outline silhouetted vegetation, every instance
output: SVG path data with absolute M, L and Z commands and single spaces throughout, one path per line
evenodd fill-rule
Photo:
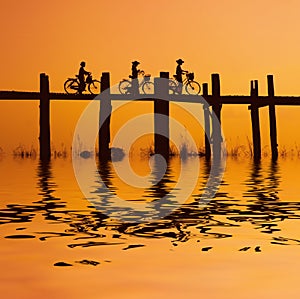
M 248 137 L 247 139 L 247 144 L 239 144 L 228 146 L 225 153 L 228 157 L 241 158 L 254 158 L 253 150 L 253 146 Z M 0 145 L 0 156 L 4 156 L 6 154 L 11 155 L 16 158 L 29 158 L 34 159 L 38 158 L 38 149 L 32 146 L 30 147 L 20 144 L 10 152 L 5 151 Z M 205 156 L 205 147 L 199 147 L 197 152 L 190 150 L 187 143 L 182 143 L 178 149 L 174 144 L 170 145 L 170 156 L 179 156 L 183 157 L 198 156 Z M 295 142 L 295 146 L 289 148 L 285 146 L 279 147 L 278 152 L 280 158 L 300 158 L 300 147 Z M 155 148 L 153 142 L 146 146 L 137 150 L 133 149 L 127 154 L 131 155 L 138 155 L 143 158 L 149 157 L 155 154 Z M 62 143 L 60 148 L 53 147 L 51 154 L 51 158 L 66 158 L 72 156 L 72 149 L 67 149 L 66 145 Z M 92 151 L 83 151 L 83 146 L 81 143 L 75 154 L 83 158 L 90 158 L 94 156 L 98 156 L 98 149 L 95 150 L 96 154 Z M 122 159 L 126 154 L 123 148 L 112 148 L 112 155 L 118 158 L 122 156 Z M 270 157 L 271 154 L 269 146 L 265 145 L 262 149 L 262 157 Z
M 30 150 L 29 148 L 28 150 L 24 145 L 20 145 L 13 150 L 13 155 L 14 157 L 29 158 L 35 158 L 37 157 L 37 153 L 36 149 L 35 149 L 31 146 Z

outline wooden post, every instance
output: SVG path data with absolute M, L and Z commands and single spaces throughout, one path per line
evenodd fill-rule
M 50 101 L 49 84 L 49 80 L 48 76 L 44 73 L 41 73 L 40 76 L 40 107 L 39 105 L 40 111 L 40 134 L 39 138 L 40 150 L 40 159 L 44 161 L 46 160 L 50 160 L 51 156 L 50 137 Z
M 211 148 L 210 141 L 211 137 L 210 120 L 210 116 L 209 105 L 210 104 L 206 103 L 203 105 L 204 115 L 204 123 L 205 137 L 205 157 L 208 159 L 212 158 L 211 157 Z M 205 83 L 202 85 L 203 91 L 203 96 L 205 100 L 207 95 L 208 97 L 208 85 L 209 84 Z
M 269 113 L 270 133 L 270 141 L 271 145 L 272 157 L 273 160 L 277 160 L 278 156 L 277 132 L 276 119 L 276 113 L 274 101 L 274 86 L 273 75 L 267 75 L 268 90 L 269 102 Z
M 252 135 L 253 147 L 254 160 L 256 161 L 260 160 L 261 156 L 261 145 L 260 124 L 259 114 L 258 101 L 258 82 L 256 79 L 255 81 L 251 81 L 251 87 L 250 94 L 253 101 L 253 103 L 247 108 L 251 110 Z
M 212 92 L 213 100 L 212 109 L 214 113 L 213 117 L 212 118 L 212 131 L 213 153 L 213 158 L 216 159 L 220 159 L 221 157 L 221 145 L 222 141 L 221 130 L 221 114 L 222 104 L 220 104 L 220 79 L 219 74 L 212 74 L 211 78 L 212 80 Z
M 167 161 L 169 158 L 169 100 L 168 102 L 169 96 L 169 91 L 168 86 L 169 72 L 160 72 L 160 78 L 155 78 L 154 84 L 155 86 L 155 93 L 156 97 L 154 100 L 154 138 L 155 154 L 159 154 L 163 156 Z
M 101 99 L 100 101 L 99 130 L 98 146 L 99 150 L 99 158 L 105 160 L 111 158 L 109 145 L 110 143 L 110 121 L 112 108 L 109 89 L 110 87 L 110 74 L 107 72 L 103 72 L 101 78 Z

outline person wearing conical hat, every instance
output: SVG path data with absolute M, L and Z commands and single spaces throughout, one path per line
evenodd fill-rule
M 176 71 L 176 78 L 178 82 L 182 83 L 183 81 L 182 74 L 186 72 L 187 71 L 182 70 L 181 65 L 185 62 L 181 59 L 177 59 L 179 60 L 176 60 L 177 64 Z
M 140 70 L 136 67 L 141 63 L 137 61 L 133 61 L 132 64 L 132 72 L 130 76 L 129 76 L 132 80 L 132 84 L 131 91 L 133 95 L 135 95 L 139 93 L 139 83 L 137 79 L 140 72 Z
M 177 91 L 180 95 L 182 92 L 182 88 L 183 80 L 182 76 L 184 72 L 185 73 L 188 71 L 184 71 L 181 67 L 181 65 L 185 62 L 181 59 L 177 59 L 179 60 L 176 60 L 177 64 L 176 71 L 176 79 L 178 82 L 178 86 Z
M 85 81 L 85 76 L 89 75 L 90 73 L 88 72 L 84 69 L 86 65 L 87 64 L 83 61 L 80 63 L 80 67 L 78 75 L 79 85 L 79 91 L 78 89 L 79 94 L 82 94 L 83 91 L 85 91 L 86 84 Z
M 137 66 L 141 63 L 137 61 L 133 61 L 132 64 L 132 72 L 131 77 L 132 79 L 136 79 L 138 78 L 138 74 L 140 70 L 137 69 Z

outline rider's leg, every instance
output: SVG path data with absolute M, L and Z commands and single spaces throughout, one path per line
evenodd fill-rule
M 178 83 L 177 90 L 178 94 L 182 94 L 183 82 L 181 81 L 182 82 L 178 81 Z
M 84 81 L 80 81 L 79 84 L 79 94 L 82 94 L 83 91 L 85 91 L 85 85 L 86 85 Z

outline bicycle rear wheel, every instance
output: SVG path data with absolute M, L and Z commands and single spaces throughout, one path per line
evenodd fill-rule
M 148 82 L 144 82 L 144 84 L 142 86 L 142 90 L 144 93 L 145 94 L 154 94 L 154 84 L 152 82 L 146 81 Z
M 130 94 L 131 88 L 131 82 L 128 80 L 124 80 L 120 82 L 119 85 L 119 90 L 121 94 Z
M 65 81 L 64 86 L 64 90 L 65 90 L 67 94 L 74 94 L 78 93 L 79 87 L 78 81 L 75 79 L 69 79 Z
M 186 92 L 190 95 L 196 95 L 200 93 L 201 89 L 200 84 L 198 82 L 194 81 L 189 81 L 185 87 Z
M 100 83 L 101 85 L 100 81 L 96 80 L 94 80 L 89 84 L 88 89 L 91 94 L 99 94 L 100 92 Z
M 169 80 L 169 93 L 172 94 L 178 93 L 177 90 L 177 85 L 175 81 L 171 80 Z

